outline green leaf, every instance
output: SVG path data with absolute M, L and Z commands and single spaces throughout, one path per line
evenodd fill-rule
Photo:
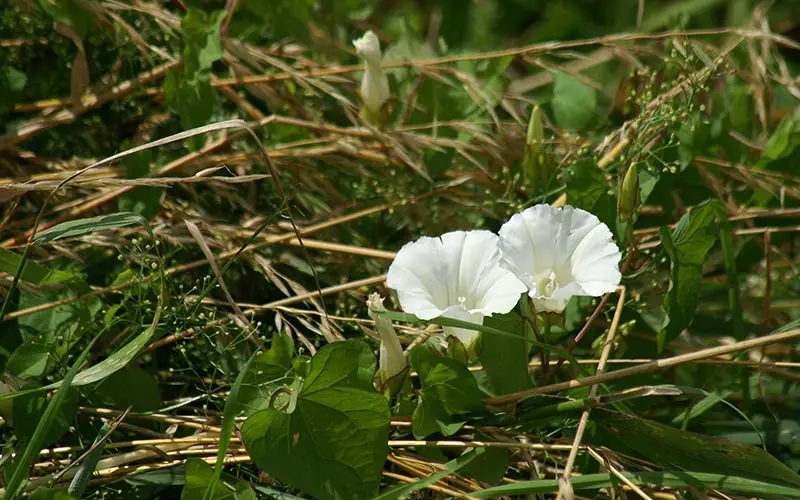
M 278 387 L 290 384 L 293 379 L 292 368 L 292 358 L 294 347 L 290 335 L 277 334 L 272 337 L 272 341 L 268 350 L 257 355 L 249 365 L 240 391 L 239 400 L 246 416 L 269 407 L 270 397 Z
M 411 494 L 452 474 L 467 466 L 485 453 L 486 448 L 478 448 L 467 452 L 448 462 L 441 471 L 429 475 L 423 479 L 418 480 L 411 483 L 404 484 L 391 489 L 374 498 L 373 500 L 392 500 L 404 498 L 408 498 Z
M 800 111 L 796 111 L 795 113 L 783 119 L 778 125 L 764 147 L 761 157 L 755 167 L 757 169 L 763 169 L 776 170 L 786 172 L 793 172 L 800 159 L 800 115 Z
M 211 467 L 202 460 L 198 458 L 191 458 L 186 461 L 185 472 L 186 479 L 184 487 L 181 494 L 181 500 L 204 500 L 208 485 L 215 483 L 214 494 L 210 498 L 213 500 L 235 500 L 233 492 L 222 484 L 222 482 L 215 478 Z
M 234 500 L 257 500 L 256 493 L 248 483 L 244 481 L 240 481 L 236 484 L 236 488 L 234 494 Z
M 311 360 L 308 373 L 296 398 L 296 405 L 286 413 L 270 408 L 255 413 L 246 420 L 242 429 L 243 442 L 256 464 L 278 479 L 321 499 L 367 498 L 376 493 L 388 449 L 387 442 L 389 430 L 390 413 L 387 400 L 373 390 L 372 382 L 377 362 L 366 344 L 359 341 L 344 341 L 326 345 Z
M 88 218 L 80 219 L 64 222 L 35 234 L 33 241 L 34 244 L 43 244 L 59 240 L 65 238 L 83 236 L 83 235 L 106 230 L 139 225 L 149 228 L 146 220 L 139 214 L 128 212 L 117 213 Z
M 124 410 L 130 406 L 135 412 L 143 412 L 154 411 L 161 407 L 161 400 L 158 382 L 155 377 L 134 364 L 130 364 L 115 372 L 103 380 L 99 385 L 95 394 L 103 403 L 107 407 L 119 410 Z
M 42 344 L 27 343 L 19 346 L 13 353 L 5 368 L 13 375 L 23 378 L 37 378 L 41 376 L 45 373 L 50 355 L 49 350 L 46 346 Z
M 25 443 L 29 442 L 36 431 L 40 416 L 47 405 L 49 398 L 44 394 L 40 392 L 23 395 L 14 402 L 12 410 L 14 429 L 17 439 Z M 69 428 L 74 421 L 78 403 L 78 393 L 70 387 L 66 392 L 59 410 L 54 412 L 48 426 L 41 437 L 42 446 L 46 446 L 58 440 Z M 23 388 L 23 390 L 32 388 L 30 385 Z
M 725 475 L 787 486 L 800 487 L 800 476 L 764 450 L 745 444 L 676 429 L 660 423 L 630 415 L 613 412 L 596 410 L 592 415 L 601 425 L 597 426 L 596 437 L 598 444 L 606 444 L 624 452 L 632 451 L 670 470 L 687 470 Z
M 528 374 L 528 356 L 529 348 L 524 338 L 524 332 L 522 320 L 518 314 L 511 312 L 507 314 L 487 317 L 483 323 L 488 326 L 520 336 L 519 341 L 488 335 L 480 335 L 480 349 L 478 357 L 491 383 L 492 395 L 498 395 L 521 391 L 530 388 L 530 378 Z
M 418 374 L 421 386 L 418 405 L 412 417 L 412 429 L 416 439 L 422 439 L 436 431 L 446 436 L 452 435 L 465 423 L 470 416 L 487 412 L 481 401 L 483 395 L 479 389 L 475 378 L 465 365 L 452 359 L 439 356 L 428 342 L 417 346 L 409 354 L 410 365 Z
M 181 125 L 186 129 L 207 125 L 212 117 L 216 100 L 216 93 L 210 83 L 212 64 L 222 57 L 222 43 L 220 33 L 221 25 L 225 17 L 225 11 L 217 11 L 209 15 L 200 10 L 190 9 L 183 19 L 181 25 L 184 44 L 183 67 L 174 69 L 168 73 L 164 86 L 165 104 L 181 117 Z M 188 145 L 191 150 L 201 149 L 204 139 L 200 136 L 189 138 Z
M 69 495 L 67 491 L 62 488 L 38 488 L 33 491 L 29 497 L 29 500 L 75 500 L 75 497 Z
M 664 227 L 661 231 L 661 238 L 663 246 L 671 260 L 670 285 L 664 300 L 664 309 L 667 315 L 663 326 L 657 337 L 659 352 L 691 324 L 697 305 L 703 273 L 702 266 L 708 252 L 716 241 L 718 232 L 716 199 L 699 205 L 681 218 L 672 234 Z
M 78 279 L 77 275 L 64 271 L 51 269 L 28 259 L 22 272 L 21 279 L 40 285 L 46 285 L 65 282 L 71 280 Z M 7 273 L 13 276 L 17 273 L 22 256 L 4 248 L 0 248 L 0 272 Z
M 582 129 L 589 125 L 596 115 L 595 109 L 597 105 L 596 91 L 576 78 L 568 74 L 557 71 L 554 76 L 553 98 L 551 104 L 555 121 L 559 127 L 570 129 Z
M 43 447 L 51 427 L 61 413 L 62 407 L 68 400 L 71 384 L 80 367 L 87 358 L 96 340 L 105 332 L 101 330 L 87 345 L 70 368 L 62 382 L 63 388 L 56 391 L 39 419 L 33 435 L 22 453 L 18 459 L 6 485 L 6 500 L 15 500 L 21 497 L 24 491 L 24 487 L 29 475 L 30 466 Z M 17 404 L 13 405 L 16 409 Z
M 510 463 L 511 456 L 508 450 L 500 448 L 489 447 L 476 449 L 484 451 L 462 469 L 461 468 L 460 475 L 490 484 L 498 484 L 502 479 Z M 479 440 L 486 438 L 480 437 Z

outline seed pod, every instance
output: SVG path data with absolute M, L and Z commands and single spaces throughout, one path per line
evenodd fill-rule
M 618 200 L 618 214 L 620 222 L 625 222 L 631 219 L 637 209 L 639 198 L 639 189 L 638 168 L 635 162 L 625 172 L 619 193 Z

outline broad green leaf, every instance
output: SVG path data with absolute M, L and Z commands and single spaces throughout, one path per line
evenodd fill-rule
M 236 485 L 234 496 L 234 500 L 258 500 L 256 494 L 250 484 L 244 481 L 239 481 Z
M 158 382 L 154 376 L 132 363 L 113 373 L 100 382 L 93 396 L 97 396 L 105 406 L 113 409 L 122 410 L 132 406 L 133 411 L 140 412 L 154 411 L 162 406 Z
M 664 472 L 622 472 L 623 476 L 634 484 L 642 486 L 652 485 L 675 488 L 689 488 L 702 491 L 710 491 L 715 490 L 752 497 L 765 498 L 800 498 L 800 488 L 778 485 L 732 476 L 699 472 L 668 471 Z M 542 480 L 524 481 L 495 487 L 476 492 L 470 492 L 470 496 L 477 498 L 495 498 L 508 496 L 559 492 L 559 482 L 556 478 Z M 619 479 L 608 473 L 597 473 L 571 477 L 571 486 L 577 491 L 617 487 L 620 483 Z
M 359 341 L 344 341 L 326 345 L 311 360 L 308 373 L 296 398 L 296 405 L 286 413 L 270 408 L 255 413 L 246 420 L 242 429 L 243 442 L 255 463 L 276 478 L 321 499 L 369 498 L 376 493 L 388 449 L 387 442 L 389 430 L 390 411 L 386 399 L 374 391 L 372 384 L 376 361 L 367 345 Z
M 292 365 L 292 357 L 294 349 L 290 335 L 277 334 L 272 336 L 272 341 L 268 350 L 257 355 L 249 365 L 239 395 L 239 400 L 245 415 L 249 415 L 257 411 L 265 409 L 269 406 L 270 397 L 276 389 L 284 385 L 290 385 L 293 378 Z
M 508 450 L 500 448 L 490 447 L 476 449 L 484 451 L 459 471 L 460 475 L 490 484 L 498 484 L 503 477 L 510 463 L 511 456 Z M 486 436 L 479 436 L 478 440 L 486 439 Z
M 760 169 L 765 169 L 782 171 L 787 172 L 793 172 L 800 160 L 800 116 L 800 111 L 796 111 L 795 113 L 785 118 L 780 122 L 771 136 L 765 145 L 763 152 L 755 168 Z
M 524 390 L 530 387 L 530 378 L 528 374 L 528 345 L 525 341 L 522 319 L 514 311 L 507 314 L 487 317 L 483 323 L 488 326 L 520 336 L 520 340 L 516 341 L 491 335 L 481 335 L 478 357 L 482 366 L 486 372 L 491 383 L 492 395 L 500 395 Z
M 660 423 L 630 415 L 602 410 L 596 410 L 592 416 L 600 423 L 596 430 L 596 443 L 605 444 L 623 452 L 633 452 L 670 470 L 691 470 L 697 472 L 711 473 L 800 488 L 800 476 L 764 450 L 745 444 L 677 429 Z
M 595 89 L 582 82 L 578 79 L 568 74 L 558 71 L 554 73 L 553 96 L 551 104 L 555 121 L 560 128 L 575 129 L 582 129 L 591 123 L 596 114 L 597 98 Z
M 212 500 L 235 500 L 233 492 L 214 477 L 212 469 L 205 461 L 197 458 L 191 458 L 187 460 L 185 468 L 185 484 L 181 494 L 181 500 L 203 500 L 208 486 L 213 482 L 217 483 L 215 485 L 213 496 L 209 497 Z
M 33 491 L 29 497 L 29 500 L 75 500 L 75 497 L 71 496 L 67 491 L 62 488 L 38 488 Z
M 45 345 L 36 343 L 27 343 L 19 346 L 10 357 L 6 366 L 6 370 L 13 375 L 23 378 L 37 378 L 41 376 L 45 373 L 50 355 L 49 349 Z
M 17 439 L 27 444 L 36 431 L 40 416 L 47 405 L 49 399 L 42 391 L 23 395 L 15 400 L 12 409 L 14 431 Z M 78 404 L 78 393 L 73 388 L 69 388 L 65 393 L 61 406 L 52 416 L 49 424 L 41 437 L 42 446 L 46 446 L 55 442 L 68 430 L 75 420 L 75 414 Z M 23 387 L 23 390 L 31 389 L 31 385 Z
M 716 241 L 718 232 L 716 200 L 712 200 L 697 206 L 682 217 L 671 234 L 666 228 L 662 228 L 661 233 L 662 244 L 671 261 L 670 272 L 670 285 L 664 300 L 664 309 L 667 315 L 664 325 L 658 335 L 658 347 L 660 351 L 690 325 L 696 309 L 703 275 L 702 265 L 708 252 Z
M 14 469 L 6 485 L 6 500 L 16 500 L 22 496 L 25 484 L 28 480 L 30 467 L 34 460 L 39 454 L 43 447 L 51 427 L 61 412 L 63 406 L 68 400 L 68 396 L 72 382 L 80 367 L 87 358 L 95 342 L 105 332 L 101 330 L 87 345 L 72 365 L 62 382 L 63 388 L 56 391 L 53 397 L 49 399 L 47 406 L 38 422 L 33 435 L 24 450 L 14 464 Z
M 47 243 L 65 238 L 76 237 L 100 231 L 125 227 L 136 225 L 141 225 L 148 229 L 147 221 L 139 214 L 128 212 L 117 213 L 88 218 L 80 219 L 64 222 L 35 234 L 33 241 L 34 244 L 42 244 Z
M 469 371 L 465 365 L 452 359 L 439 356 L 428 342 L 417 346 L 409 353 L 409 361 L 412 368 L 418 373 L 421 389 L 419 396 L 420 401 L 412 416 L 412 429 L 416 438 L 421 439 L 435 432 L 439 432 L 446 436 L 455 433 L 469 417 L 485 413 L 485 409 L 481 402 L 482 394 L 478 387 L 476 379 Z
M 65 271 L 51 269 L 43 265 L 27 259 L 21 278 L 26 281 L 41 285 L 60 283 L 79 278 L 75 275 Z M 7 273 L 12 276 L 16 274 L 23 256 L 1 247 L 0 249 L 0 272 Z
M 190 9 L 181 22 L 184 45 L 183 58 L 183 67 L 174 69 L 169 72 L 164 85 L 165 103 L 181 117 L 181 123 L 185 130 L 207 124 L 212 117 L 216 101 L 216 93 L 210 83 L 212 64 L 222 57 L 222 44 L 220 34 L 221 24 L 225 17 L 225 11 L 216 11 L 209 15 L 199 9 Z M 191 150 L 197 150 L 202 146 L 204 138 L 197 136 L 189 139 L 188 143 Z
M 423 479 L 418 480 L 414 482 L 397 486 L 377 496 L 372 500 L 392 500 L 406 498 L 413 493 L 454 473 L 474 462 L 476 458 L 480 458 L 486 452 L 486 448 L 478 448 L 467 452 L 448 462 L 443 470 L 429 475 Z

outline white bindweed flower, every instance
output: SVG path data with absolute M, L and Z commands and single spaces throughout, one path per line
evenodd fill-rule
M 386 381 L 400 373 L 405 369 L 407 362 L 401 345 L 392 324 L 390 320 L 375 313 L 386 311 L 383 301 L 384 299 L 378 293 L 374 293 L 369 296 L 367 302 L 368 312 L 371 319 L 375 322 L 377 331 L 380 337 L 379 358 L 379 373 L 382 383 Z
M 500 265 L 497 234 L 484 230 L 450 232 L 438 237 L 424 237 L 403 246 L 389 268 L 387 279 L 388 286 L 397 291 L 402 309 L 426 321 L 441 316 L 482 324 L 485 316 L 490 316 L 495 313 L 507 313 L 516 305 L 521 295 L 526 290 L 526 286 Z M 456 336 L 469 348 L 478 336 L 478 332 L 466 329 L 445 327 L 445 334 Z
M 383 104 L 389 97 L 389 87 L 388 80 L 380 65 L 382 57 L 379 39 L 372 31 L 367 31 L 362 37 L 353 41 L 357 54 L 365 60 L 366 68 L 361 85 L 361 97 L 365 107 L 375 116 L 379 113 Z
M 525 285 L 537 311 L 561 313 L 572 296 L 600 296 L 616 289 L 621 279 L 619 268 L 620 252 L 613 240 L 609 228 L 589 212 L 569 206 L 557 208 L 541 203 L 516 214 L 502 226 L 499 232 L 502 265 L 514 273 Z

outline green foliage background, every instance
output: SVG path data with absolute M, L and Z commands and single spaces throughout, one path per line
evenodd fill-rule
M 572 486 L 583 496 L 604 497 L 624 479 L 651 492 L 710 491 L 765 497 L 800 497 L 796 332 L 800 318 L 800 83 L 800 10 L 795 2 L 738 0 L 387 1 L 362 0 L 115 2 L 91 0 L 27 0 L 0 7 L 0 392 L 2 487 L 7 498 L 187 498 L 424 498 L 555 493 L 582 413 L 592 408 L 580 450 Z M 383 277 L 395 252 L 408 241 L 457 229 L 497 229 L 511 214 L 536 203 L 569 204 L 592 212 L 610 227 L 624 256 L 624 298 L 573 298 L 562 318 L 536 318 L 525 308 L 486 321 L 476 359 L 436 340 L 442 320 L 424 324 L 404 314 L 390 313 L 409 352 L 411 373 L 384 395 L 373 388 L 378 340 L 363 302 L 373 290 L 391 298 Z M 359 83 L 363 69 L 351 43 L 369 28 L 380 37 L 392 94 L 377 127 L 360 119 Z M 612 330 L 613 346 L 606 372 L 749 339 L 764 339 L 758 348 L 733 350 L 725 357 L 632 372 L 595 386 L 568 388 L 569 381 L 592 375 Z M 639 179 L 622 194 L 623 179 L 633 170 Z M 525 141 L 530 125 L 541 127 L 542 137 Z M 210 124 L 206 132 L 174 136 Z

